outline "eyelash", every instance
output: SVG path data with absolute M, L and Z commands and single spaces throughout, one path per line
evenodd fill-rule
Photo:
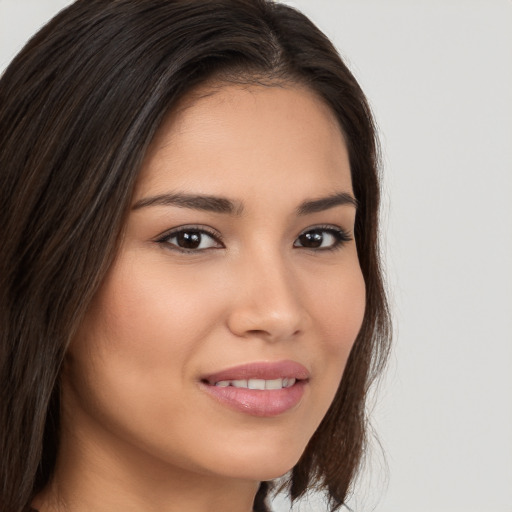
M 317 248 L 313 248 L 303 247 L 306 249 L 313 251 L 333 251 L 341 249 L 344 245 L 346 243 L 352 240 L 351 235 L 346 231 L 339 227 L 334 226 L 330 225 L 322 225 L 309 228 L 300 233 L 297 240 L 302 236 L 314 232 L 327 233 L 334 237 L 334 242 L 331 246 L 324 248 L 319 247 Z M 303 246 L 295 246 L 294 243 L 294 247 L 301 247 Z
M 197 233 L 201 235 L 206 234 L 218 243 L 222 244 L 223 239 L 220 234 L 203 226 L 183 226 L 172 230 L 166 233 L 155 241 L 158 243 L 168 246 L 171 250 L 186 254 L 202 252 L 207 249 L 190 249 L 182 248 L 175 244 L 170 243 L 169 240 L 178 236 L 184 233 Z
M 208 247 L 202 249 L 198 248 L 188 249 L 180 247 L 176 244 L 170 242 L 170 240 L 182 234 L 189 233 L 193 233 L 201 235 L 207 235 L 223 247 L 223 237 L 217 232 L 202 226 L 192 226 L 182 226 L 164 234 L 156 240 L 157 243 L 168 246 L 171 250 L 186 254 L 190 254 L 202 252 L 212 248 Z M 334 237 L 334 242 L 331 246 L 323 248 L 319 247 L 314 248 L 302 246 L 298 246 L 294 244 L 294 248 L 303 248 L 307 250 L 315 252 L 322 251 L 334 251 L 342 248 L 345 243 L 352 240 L 352 236 L 346 231 L 338 227 L 330 225 L 321 225 L 308 228 L 300 233 L 296 240 L 303 236 L 314 232 L 327 233 Z

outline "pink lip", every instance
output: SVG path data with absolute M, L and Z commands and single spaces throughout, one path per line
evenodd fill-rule
M 308 370 L 302 364 L 292 361 L 287 361 L 272 362 L 259 362 L 251 363 L 230 368 L 208 375 L 202 379 L 212 385 L 220 381 L 229 380 L 251 379 L 249 378 L 270 380 L 280 378 L 294 378 L 298 380 L 304 380 L 309 379 L 310 375 Z
M 282 361 L 274 363 L 252 363 L 231 368 L 209 375 L 201 380 L 201 388 L 213 398 L 225 405 L 240 412 L 261 417 L 270 417 L 279 415 L 291 409 L 299 403 L 303 395 L 310 376 L 309 371 L 301 364 L 291 361 Z M 293 378 L 297 381 L 291 387 L 274 390 L 256 390 L 244 388 L 237 388 L 232 386 L 224 387 L 215 386 L 216 382 L 227 380 L 243 380 L 252 378 L 269 380 L 281 378 Z

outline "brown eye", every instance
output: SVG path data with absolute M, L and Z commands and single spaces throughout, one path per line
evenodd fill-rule
M 201 245 L 202 237 L 201 233 L 195 232 L 187 232 L 185 231 L 180 233 L 176 237 L 176 244 L 180 247 L 188 249 L 197 249 Z
M 342 230 L 337 228 L 317 228 L 306 231 L 299 235 L 293 247 L 301 247 L 311 249 L 315 249 L 328 250 L 338 248 L 345 242 L 351 240 L 350 236 Z
M 167 245 L 177 250 L 192 251 L 199 251 L 212 248 L 219 248 L 223 246 L 218 239 L 211 234 L 203 230 L 195 229 L 181 229 L 163 237 L 159 242 Z
M 310 231 L 299 236 L 298 239 L 302 247 L 316 248 L 321 247 L 324 239 L 324 234 L 320 231 Z

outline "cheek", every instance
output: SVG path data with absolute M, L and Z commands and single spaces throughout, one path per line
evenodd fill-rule
M 187 269 L 178 274 L 175 270 L 166 273 L 164 266 L 150 263 L 142 269 L 136 258 L 126 258 L 122 265 L 117 265 L 112 273 L 108 277 L 89 311 L 86 326 L 90 326 L 88 339 L 95 339 L 99 349 L 118 359 L 124 360 L 138 367 L 145 367 L 153 372 L 160 367 L 168 371 L 169 365 L 176 369 L 180 367 L 179 363 L 187 360 L 189 353 L 193 352 L 205 337 L 218 315 L 215 305 L 219 302 L 208 294 L 213 287 L 205 287 L 204 281 Z M 198 311 L 201 311 L 201 322 L 198 322 Z
M 219 315 L 216 309 L 218 303 L 209 291 L 212 287 L 194 275 L 192 268 L 179 272 L 165 272 L 168 268 L 151 260 L 140 266 L 137 255 L 124 255 L 112 268 L 89 309 L 77 337 L 73 341 L 69 349 L 64 370 L 65 407 L 73 417 L 67 423 L 73 423 L 83 436 L 91 436 L 90 432 L 97 432 L 96 425 L 106 426 L 108 431 L 141 445 L 147 450 L 157 452 L 156 445 L 170 453 L 176 452 L 171 431 L 185 441 L 190 434 L 196 413 L 183 397 L 195 397 L 190 375 L 194 368 L 194 357 L 199 352 Z M 176 424 L 176 417 L 185 418 L 183 428 Z
M 309 309 L 314 311 L 318 336 L 317 358 L 313 373 L 317 376 L 317 387 L 311 387 L 315 394 L 314 401 L 315 413 L 310 416 L 316 420 L 315 428 L 319 424 L 332 402 L 339 386 L 351 350 L 361 327 L 364 315 L 366 298 L 365 282 L 358 264 L 355 259 L 353 264 L 337 273 L 332 272 L 329 279 L 325 276 L 321 276 L 322 286 L 317 288 L 317 292 L 309 295 Z
M 189 362 L 206 338 L 205 334 L 216 317 L 213 307 L 216 301 L 208 300 L 198 280 L 184 274 L 172 273 L 172 282 L 162 267 L 149 260 L 140 266 L 138 257 L 125 254 L 112 268 L 87 313 L 78 335 L 69 348 L 65 374 L 80 405 L 90 416 L 99 417 L 104 421 L 128 425 L 137 423 L 125 416 L 125 411 L 131 411 L 140 418 L 151 418 L 150 423 L 169 424 L 170 400 L 181 395 L 186 387 Z M 197 322 L 198 311 L 202 311 L 201 323 Z M 176 399 L 172 407 L 183 407 Z M 211 305 L 209 311 L 206 306 L 208 301 Z
M 365 282 L 358 264 L 354 264 L 352 268 L 346 270 L 338 276 L 332 276 L 323 281 L 324 285 L 318 293 L 311 297 L 312 307 L 317 313 L 318 325 L 325 343 L 325 350 L 332 356 L 347 358 L 354 342 L 361 327 L 364 315 L 366 298 Z

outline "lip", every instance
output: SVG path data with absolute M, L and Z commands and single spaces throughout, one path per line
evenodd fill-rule
M 239 412 L 260 417 L 272 417 L 280 415 L 293 408 L 301 401 L 310 377 L 309 371 L 302 364 L 292 361 L 281 361 L 277 362 L 257 362 L 229 368 L 206 376 L 201 379 L 200 385 L 201 389 L 218 402 Z M 215 386 L 216 381 L 252 379 L 270 380 L 281 378 L 292 378 L 297 380 L 291 387 L 279 389 L 259 390 L 244 388 L 237 388 L 232 386 L 224 387 Z
M 207 383 L 213 385 L 217 382 L 225 380 L 232 380 L 249 379 L 249 378 L 270 380 L 280 378 L 294 378 L 298 380 L 306 380 L 310 378 L 310 373 L 302 364 L 289 360 L 284 361 L 272 362 L 256 362 L 233 367 L 202 377 L 202 381 Z

